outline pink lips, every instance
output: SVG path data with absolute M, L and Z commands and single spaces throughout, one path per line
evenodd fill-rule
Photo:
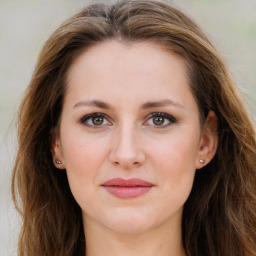
M 144 180 L 138 179 L 135 178 L 126 180 L 127 179 L 118 178 L 114 178 L 102 184 L 103 187 L 111 194 L 119 198 L 127 199 L 132 198 L 138 197 L 150 191 L 151 189 L 154 185 Z

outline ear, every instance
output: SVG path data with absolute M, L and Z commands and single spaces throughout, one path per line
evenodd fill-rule
M 217 135 L 218 122 L 216 114 L 212 111 L 209 111 L 202 133 L 199 145 L 197 158 L 196 161 L 196 169 L 200 169 L 210 162 L 213 158 L 216 153 L 218 144 L 218 133 Z
M 51 146 L 51 152 L 53 159 L 53 163 L 56 168 L 61 169 L 65 169 L 64 159 L 63 157 L 61 141 L 58 132 L 55 130 L 57 129 L 53 129 L 50 134 Z

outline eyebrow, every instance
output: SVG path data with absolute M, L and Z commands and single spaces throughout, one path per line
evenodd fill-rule
M 176 101 L 169 99 L 164 99 L 164 100 L 152 102 L 148 102 L 142 105 L 142 109 L 146 109 L 151 108 L 161 107 L 170 105 L 181 108 L 184 108 L 184 106 L 180 103 Z
M 164 100 L 149 102 L 145 103 L 140 107 L 143 109 L 154 108 L 158 107 L 162 107 L 170 105 L 177 107 L 184 108 L 184 106 L 180 103 L 176 101 L 169 99 L 164 99 Z M 82 100 L 80 101 L 74 105 L 74 108 L 76 108 L 80 106 L 96 107 L 109 110 L 113 109 L 113 107 L 107 103 L 103 102 L 99 100 L 92 100 L 84 101 L 86 100 Z
M 98 100 L 90 100 L 86 101 L 82 100 L 83 101 L 80 101 L 74 105 L 74 108 L 76 108 L 80 106 L 99 107 L 97 108 L 108 109 L 112 109 L 112 107 L 108 104 Z

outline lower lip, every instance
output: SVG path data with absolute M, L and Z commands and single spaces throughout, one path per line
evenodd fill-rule
M 142 186 L 128 187 L 110 186 L 103 186 L 108 192 L 116 197 L 125 199 L 134 198 L 141 196 L 145 194 L 151 190 L 152 186 L 144 187 Z

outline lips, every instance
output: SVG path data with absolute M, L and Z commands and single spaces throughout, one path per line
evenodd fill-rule
M 154 185 L 144 180 L 138 179 L 137 178 L 129 179 L 116 178 L 109 180 L 102 184 L 102 187 L 107 190 L 110 194 L 116 197 L 125 199 L 134 198 L 141 196 L 150 191 Z

